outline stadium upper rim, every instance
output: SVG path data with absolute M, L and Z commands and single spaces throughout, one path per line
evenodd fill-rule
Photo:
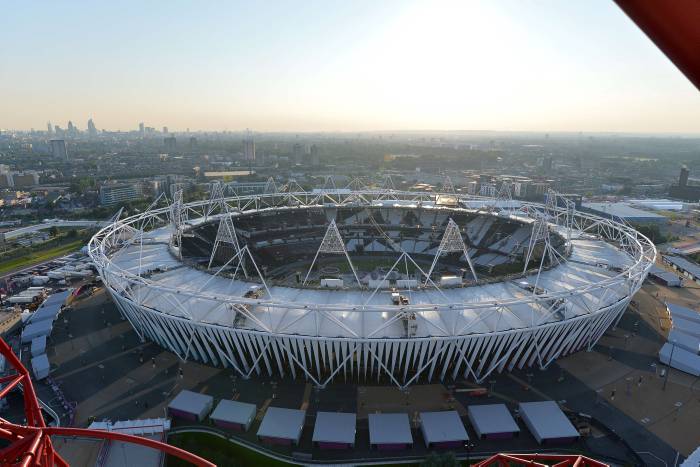
M 657 254 L 652 242 L 629 225 L 550 203 L 544 204 L 450 193 L 432 193 L 377 189 L 331 190 L 279 192 L 216 198 L 186 203 L 176 201 L 168 206 L 149 209 L 142 213 L 114 221 L 99 231 L 89 242 L 89 253 L 111 293 L 147 310 L 202 324 L 230 327 L 277 336 L 287 335 L 354 339 L 424 337 L 449 337 L 506 332 L 583 319 L 629 300 L 640 287 Z M 440 197 L 452 198 L 462 208 L 486 214 L 511 217 L 522 222 L 544 222 L 550 230 L 570 239 L 571 255 L 549 270 L 526 274 L 519 282 L 537 286 L 528 291 L 508 281 L 444 289 L 434 284 L 414 290 L 410 303 L 398 309 L 374 290 L 297 290 L 292 299 L 283 286 L 268 287 L 262 279 L 265 291 L 260 298 L 245 297 L 251 282 L 227 279 L 185 266 L 178 257 L 178 236 L 204 221 L 250 211 L 267 211 L 298 206 L 418 206 L 441 209 L 437 202 Z M 422 324 L 408 336 L 390 323 L 405 319 L 409 313 Z M 231 317 L 234 310 L 244 317 L 242 326 Z M 319 326 L 318 316 L 326 322 Z

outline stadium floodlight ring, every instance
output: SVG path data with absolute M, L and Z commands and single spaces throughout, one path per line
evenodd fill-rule
M 426 380 L 465 377 L 481 382 L 492 373 L 534 365 L 545 367 L 557 358 L 594 345 L 609 327 L 618 321 L 657 257 L 653 243 L 627 224 L 576 210 L 572 204 L 551 191 L 545 204 L 456 194 L 401 191 L 390 189 L 331 189 L 289 191 L 225 197 L 221 189 L 213 190 L 213 199 L 184 203 L 180 194 L 170 206 L 157 207 L 157 203 L 143 213 L 112 221 L 91 239 L 88 250 L 110 295 L 142 339 L 149 339 L 185 358 L 232 368 L 245 378 L 260 373 L 302 376 L 321 386 L 341 376 L 361 380 L 386 378 L 403 388 L 422 378 Z M 407 265 L 416 253 L 404 250 L 392 210 L 415 210 L 416 217 L 430 214 L 436 234 L 429 237 L 426 252 L 437 259 L 444 251 L 464 260 L 464 278 L 449 283 L 414 264 L 421 281 L 385 282 L 381 277 L 369 282 L 353 266 L 347 237 L 341 244 L 335 232 L 351 232 L 353 226 L 333 217 L 342 209 L 373 212 L 384 210 L 386 219 L 371 222 L 376 234 L 385 254 Z M 240 228 L 243 216 L 273 219 L 264 232 L 276 243 L 317 241 L 318 251 L 347 258 L 353 275 L 336 289 L 322 289 L 317 282 L 293 286 L 266 281 L 256 258 L 256 232 Z M 523 273 L 484 280 L 479 256 L 509 243 L 509 237 L 498 236 L 499 243 L 480 247 L 475 238 L 498 229 L 499 218 L 525 227 L 529 233 L 516 244 L 522 261 L 529 265 Z M 316 241 L 301 234 L 277 239 L 274 232 L 286 230 L 273 220 L 302 213 L 306 210 L 322 212 L 328 220 Z M 216 250 L 197 265 L 183 255 L 184 245 L 202 236 L 201 226 L 219 226 L 212 250 L 227 246 L 227 262 L 212 265 Z M 472 279 L 470 259 L 476 265 L 478 280 Z M 462 216 L 462 225 L 453 226 L 453 216 Z M 464 252 L 459 251 L 460 234 L 465 238 Z

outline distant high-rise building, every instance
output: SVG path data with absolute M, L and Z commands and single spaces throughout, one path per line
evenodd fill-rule
M 47 133 L 50 137 L 53 133 L 53 128 L 51 122 L 49 122 L 51 121 L 47 122 Z
M 63 132 L 62 131 L 60 127 L 61 126 L 56 125 L 54 125 L 54 134 L 55 132 L 56 136 L 61 136 L 59 135 Z
M 72 121 L 68 121 L 67 131 L 69 136 L 73 137 L 74 136 L 77 134 L 77 128 L 73 125 Z
M 685 166 L 684 165 L 681 169 L 680 173 L 679 182 L 679 187 L 686 187 L 688 183 L 689 173 L 689 169 Z
M 247 161 L 255 161 L 256 155 L 255 144 L 253 136 L 251 131 L 247 130 L 246 136 L 244 140 L 244 159 Z
M 193 136 L 189 138 L 189 143 L 190 149 L 195 149 L 197 146 L 197 138 Z
M 684 200 L 694 202 L 700 201 L 700 185 L 688 185 L 689 175 L 689 169 L 684 166 L 681 168 L 678 185 L 672 185 L 669 189 L 669 196 L 673 198 L 683 199 Z
M 65 140 L 59 139 L 55 139 L 50 141 L 51 147 L 52 156 L 58 159 L 68 160 L 68 155 L 66 147 Z
M 99 200 L 101 205 L 109 205 L 127 202 L 142 198 L 143 194 L 142 186 L 138 183 L 107 183 L 99 187 Z
M 172 136 L 164 138 L 164 141 L 165 149 L 169 151 L 175 151 L 176 147 L 176 140 L 175 136 Z
M 545 157 L 543 160 L 543 169 L 547 172 L 551 171 L 553 167 L 553 159 L 550 155 L 549 157 Z
M 139 132 L 142 137 L 145 135 L 145 124 L 142 122 L 140 122 L 139 125 Z
M 295 164 L 301 165 L 302 163 L 302 147 L 300 143 L 295 143 L 293 146 L 292 157 L 294 165 Z
M 320 164 L 320 159 L 319 150 L 318 148 L 315 144 L 311 146 L 310 151 L 311 161 L 311 165 L 314 167 L 318 167 Z
M 163 134 L 168 134 L 168 128 L 167 126 L 163 126 L 162 130 Z
M 97 130 L 95 125 L 92 119 L 89 119 L 87 123 L 87 127 L 89 136 L 92 137 L 96 136 L 97 134 Z

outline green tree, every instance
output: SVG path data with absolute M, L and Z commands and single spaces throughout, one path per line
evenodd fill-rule
M 56 226 L 52 226 L 49 230 L 49 235 L 53 238 L 57 237 L 59 234 L 59 230 Z
M 456 458 L 454 452 L 438 453 L 432 452 L 421 462 L 420 467 L 458 467 L 460 464 Z

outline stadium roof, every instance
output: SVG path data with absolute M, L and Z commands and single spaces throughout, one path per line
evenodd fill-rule
M 563 317 L 558 317 L 532 302 L 520 302 L 532 298 L 532 294 L 510 282 L 495 282 L 472 287 L 447 288 L 440 290 L 429 287 L 411 291 L 411 306 L 424 306 L 416 337 L 450 335 L 448 328 L 468 329 L 469 333 L 487 333 L 529 327 L 533 321 L 542 324 L 589 314 L 590 310 L 602 307 L 601 296 L 609 306 L 625 297 L 626 291 L 618 288 L 580 292 L 586 287 L 615 276 L 619 273 L 600 266 L 604 263 L 623 267 L 632 265 L 633 259 L 624 252 L 605 242 L 573 231 L 571 256 L 568 261 L 541 273 L 538 286 L 552 293 L 571 293 Z M 125 271 L 135 274 L 161 269 L 148 276 L 151 283 L 178 290 L 179 294 L 191 293 L 198 296 L 187 297 L 187 312 L 173 306 L 171 297 L 150 285 L 132 285 L 131 289 L 142 305 L 172 315 L 205 323 L 233 326 L 236 315 L 220 300 L 222 296 L 242 297 L 251 288 L 251 283 L 212 275 L 205 271 L 183 266 L 170 252 L 168 244 L 170 230 L 166 227 L 144 233 L 144 246 L 127 246 L 114 254 L 105 269 L 117 273 Z M 245 328 L 260 330 L 277 329 L 289 334 L 309 335 L 316 334 L 339 337 L 355 337 L 363 328 L 377 330 L 373 337 L 403 337 L 404 329 L 398 324 L 394 326 L 385 325 L 395 317 L 379 312 L 353 313 L 347 311 L 358 305 L 385 309 L 390 300 L 387 292 L 372 295 L 371 291 L 353 290 L 330 290 L 270 285 L 271 297 L 265 296 L 261 302 L 271 298 L 273 305 L 264 306 L 265 316 L 258 322 L 247 319 Z M 469 308 L 458 314 L 440 313 L 440 306 L 460 305 L 469 302 Z M 323 305 L 327 318 L 316 321 L 307 308 Z M 535 283 L 536 273 L 519 280 Z M 125 280 L 115 276 L 112 281 Z M 514 303 L 504 308 L 509 301 Z

